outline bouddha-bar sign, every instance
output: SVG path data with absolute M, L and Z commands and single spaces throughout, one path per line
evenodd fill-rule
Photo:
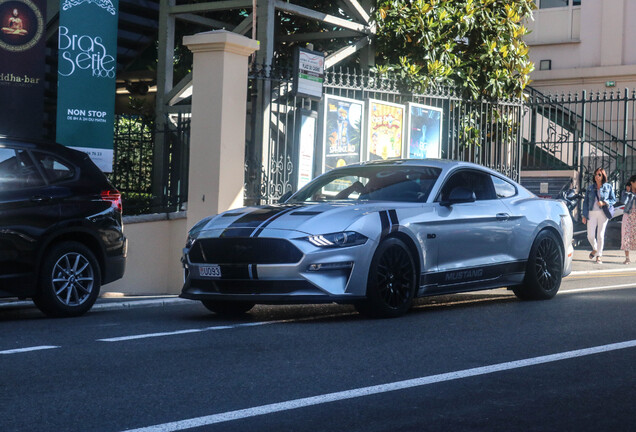
M 105 172 L 112 172 L 115 80 L 116 76 L 117 20 L 118 0 L 66 0 L 61 3 L 59 32 L 57 138 L 59 143 L 87 152 L 98 166 Z
M 46 21 L 44 13 L 46 6 L 45 0 L 0 0 L 0 134 L 29 138 L 41 138 L 44 132 L 43 127 L 45 60 L 45 42 L 44 37 Z

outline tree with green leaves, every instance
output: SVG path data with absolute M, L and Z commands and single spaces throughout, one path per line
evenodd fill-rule
M 534 0 L 378 0 L 375 15 L 377 26 L 378 68 L 380 72 L 394 70 L 413 93 L 437 86 L 450 86 L 459 90 L 464 98 L 494 100 L 522 96 L 523 89 L 528 84 L 533 65 L 529 60 L 528 49 L 522 38 L 528 31 L 522 22 L 530 17 L 535 6 Z

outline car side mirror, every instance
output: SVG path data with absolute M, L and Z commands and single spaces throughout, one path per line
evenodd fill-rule
M 454 204 L 475 202 L 476 198 L 475 193 L 471 190 L 467 188 L 463 187 L 455 187 L 451 192 L 447 201 L 442 201 L 440 204 L 443 206 L 447 207 Z
M 291 191 L 287 191 L 278 199 L 278 203 L 285 203 L 293 194 L 293 192 Z

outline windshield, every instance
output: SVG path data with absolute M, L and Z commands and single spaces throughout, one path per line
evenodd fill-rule
M 335 170 L 323 176 L 301 189 L 286 202 L 291 203 L 339 201 L 371 201 L 375 200 L 407 202 L 425 202 L 441 171 L 439 168 L 410 166 L 362 166 Z

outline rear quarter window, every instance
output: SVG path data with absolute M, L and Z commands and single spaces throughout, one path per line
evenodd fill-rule
M 509 198 L 514 196 L 518 193 L 516 187 L 512 184 L 500 178 L 495 176 L 491 176 L 496 193 L 498 198 Z
M 36 160 L 40 165 L 47 178 L 50 183 L 57 183 L 65 180 L 72 179 L 75 175 L 75 168 L 69 163 L 51 154 L 38 152 L 33 152 Z

